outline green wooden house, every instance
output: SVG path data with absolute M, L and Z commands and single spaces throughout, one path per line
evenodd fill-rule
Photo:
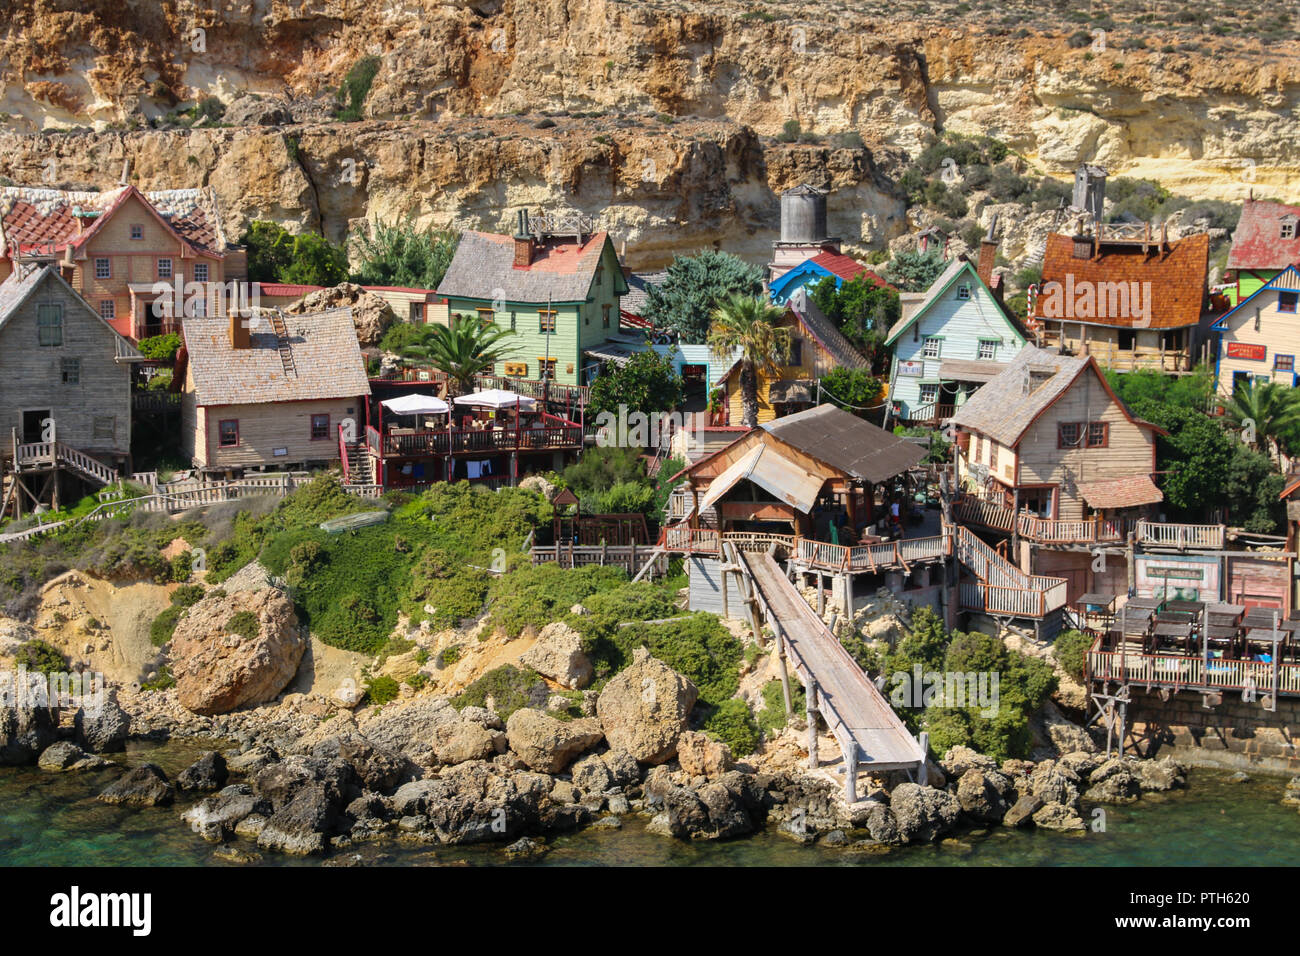
M 583 217 L 540 217 L 530 221 L 526 212 L 521 212 L 515 236 L 466 231 L 438 291 L 447 299 L 449 314 L 476 315 L 516 333 L 503 341 L 510 354 L 494 368 L 495 374 L 531 380 L 548 379 L 566 385 L 587 384 L 590 377 L 584 365 L 583 352 L 601 343 L 619 330 L 620 298 L 630 291 L 611 241 L 604 231 L 592 231 L 592 221 Z

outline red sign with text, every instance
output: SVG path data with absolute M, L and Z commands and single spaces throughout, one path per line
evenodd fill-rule
M 1266 357 L 1266 346 L 1243 343 L 1231 342 L 1227 344 L 1227 356 L 1251 360 L 1263 361 Z

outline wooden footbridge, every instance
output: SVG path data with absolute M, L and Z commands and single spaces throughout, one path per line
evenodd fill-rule
M 753 617 L 750 624 L 761 641 L 757 617 L 760 610 L 775 633 L 787 714 L 792 712 L 787 660 L 805 687 L 807 704 L 809 765 L 818 768 L 817 718 L 820 714 L 839 744 L 843 757 L 845 796 L 850 803 L 857 801 L 857 773 L 896 770 L 917 771 L 919 783 L 925 783 L 926 735 L 914 739 L 871 680 L 795 588 L 769 551 L 756 552 L 730 548 L 731 565 L 741 573 Z

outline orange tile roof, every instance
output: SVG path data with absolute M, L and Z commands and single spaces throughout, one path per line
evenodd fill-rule
M 1102 243 L 1100 255 L 1088 258 L 1074 258 L 1074 238 L 1061 234 L 1050 234 L 1047 240 L 1039 302 L 1043 303 L 1049 283 L 1056 282 L 1067 288 L 1082 289 L 1081 283 L 1150 283 L 1150 323 L 1139 322 L 1134 307 L 1125 315 L 1107 315 L 1107 296 L 1096 295 L 1097 306 L 1092 316 L 1076 318 L 1067 312 L 1065 320 L 1112 327 L 1166 329 L 1197 325 L 1201 319 L 1206 296 L 1209 238 L 1207 233 L 1199 233 L 1168 243 L 1163 247 L 1155 241 L 1145 253 L 1141 244 Z M 1053 320 L 1060 317 L 1043 315 Z

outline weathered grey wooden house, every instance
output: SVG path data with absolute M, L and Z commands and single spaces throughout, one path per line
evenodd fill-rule
M 131 362 L 141 360 L 140 353 L 83 299 L 52 265 L 26 260 L 0 286 L 0 442 L 5 465 L 4 509 L 14 506 L 20 512 L 38 504 L 57 506 L 107 484 L 129 470 L 131 449 Z

